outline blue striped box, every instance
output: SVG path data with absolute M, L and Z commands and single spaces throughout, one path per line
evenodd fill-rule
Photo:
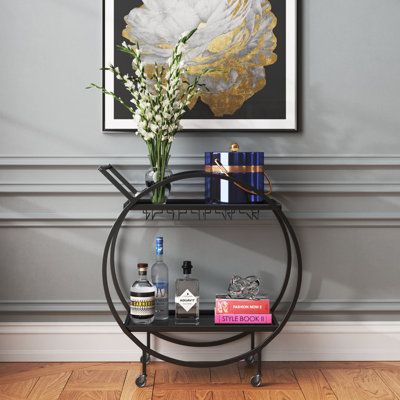
M 205 171 L 223 175 L 225 171 L 231 176 L 236 178 L 247 185 L 260 191 L 264 191 L 264 152 L 246 152 L 233 151 L 229 152 L 205 152 Z M 248 193 L 237 187 L 234 183 L 229 181 L 211 177 L 205 178 L 205 201 L 208 203 L 234 203 L 238 204 L 249 203 L 258 203 L 264 201 L 261 196 Z M 219 168 L 218 164 L 222 165 Z

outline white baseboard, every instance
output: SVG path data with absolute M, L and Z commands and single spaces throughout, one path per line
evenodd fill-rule
M 23 361 L 27 362 L 42 361 L 132 361 L 139 360 L 141 352 L 120 330 L 116 323 L 66 323 L 35 323 L 0 323 L 0 361 Z M 290 322 L 280 335 L 264 350 L 263 359 L 281 361 L 345 361 L 400 360 L 400 322 L 377 322 Z M 207 360 L 227 358 L 249 349 L 249 339 L 245 338 L 237 342 L 223 346 L 198 349 L 170 344 L 157 339 L 153 341 L 153 347 L 173 357 L 189 360 Z M 223 334 L 209 333 L 195 336 L 197 340 L 216 337 L 221 338 Z M 145 336 L 138 333 L 138 338 L 143 341 Z M 259 334 L 258 340 L 263 339 Z

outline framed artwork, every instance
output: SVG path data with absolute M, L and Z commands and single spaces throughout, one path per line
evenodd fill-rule
M 211 67 L 215 72 L 204 77 L 203 82 L 207 87 L 184 117 L 182 124 L 184 131 L 297 131 L 297 64 L 298 0 L 103 0 L 103 66 L 116 65 L 123 72 L 131 69 L 129 56 L 115 49 L 124 41 L 139 43 L 145 64 L 161 64 L 166 62 L 180 34 L 198 28 L 186 45 L 185 54 L 189 75 L 195 75 L 197 71 Z M 110 96 L 103 96 L 103 131 L 134 131 L 136 127 L 130 113 Z M 111 72 L 103 72 L 103 86 L 129 102 L 129 96 L 122 85 Z

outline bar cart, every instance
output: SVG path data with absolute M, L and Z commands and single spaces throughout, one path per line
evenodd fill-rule
M 302 263 L 301 252 L 295 232 L 282 210 L 281 204 L 235 178 L 221 174 L 215 174 L 202 171 L 191 171 L 175 174 L 139 192 L 111 165 L 98 167 L 100 171 L 127 199 L 108 236 L 103 254 L 102 273 L 104 291 L 110 311 L 123 332 L 142 350 L 142 372 L 136 379 L 136 386 L 145 387 L 147 378 L 146 366 L 151 356 L 164 361 L 188 367 L 216 367 L 244 360 L 250 365 L 257 363 L 257 370 L 250 382 L 255 387 L 262 386 L 262 373 L 261 369 L 262 351 L 282 330 L 294 311 L 300 292 L 302 277 Z M 199 325 L 175 325 L 172 313 L 167 321 L 156 321 L 148 325 L 136 325 L 131 322 L 129 305 L 125 295 L 122 291 L 118 281 L 115 260 L 115 252 L 119 231 L 128 214 L 133 210 L 142 211 L 146 220 L 153 220 L 163 213 L 176 221 L 188 213 L 193 214 L 200 219 L 206 220 L 210 214 L 216 214 L 227 220 L 233 219 L 236 214 L 256 221 L 261 211 L 267 211 L 273 214 L 281 229 L 287 253 L 286 266 L 282 286 L 270 310 L 273 315 L 272 324 L 266 325 L 214 325 L 213 310 L 200 311 Z M 255 192 L 265 200 L 261 203 L 249 204 L 207 204 L 202 200 L 168 200 L 166 204 L 156 205 L 143 198 L 148 195 L 155 189 L 181 180 L 210 177 L 235 182 L 243 188 Z M 151 348 L 151 335 L 166 341 L 183 346 L 200 347 L 220 346 L 250 336 L 250 349 L 246 352 L 227 359 L 212 361 L 185 361 L 165 355 Z M 174 332 L 232 332 L 233 336 L 213 341 L 200 341 L 176 338 L 167 335 Z M 274 314 L 288 288 L 289 283 L 295 274 L 294 282 L 290 286 L 294 288 L 288 306 L 279 322 Z M 111 298 L 109 283 L 109 274 L 118 297 L 127 312 L 125 322 L 120 316 Z M 254 335 L 258 332 L 269 333 L 265 340 L 256 345 Z M 147 340 L 145 345 L 134 335 L 138 332 L 145 332 Z M 296 261 L 297 273 L 292 275 L 293 257 Z

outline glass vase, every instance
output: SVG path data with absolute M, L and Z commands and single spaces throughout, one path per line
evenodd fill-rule
M 167 167 L 165 169 L 160 175 L 158 172 L 157 167 L 152 167 L 145 173 L 145 182 L 147 187 L 150 187 L 156 183 L 172 175 L 172 171 Z M 165 204 L 170 194 L 171 190 L 171 185 L 169 182 L 167 185 L 160 187 L 156 189 L 151 192 L 151 200 L 153 204 Z

